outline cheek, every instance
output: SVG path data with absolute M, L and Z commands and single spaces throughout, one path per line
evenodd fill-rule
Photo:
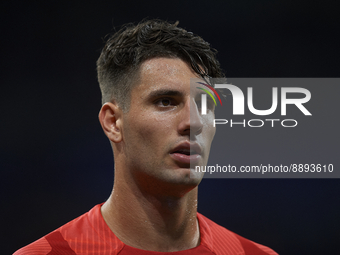
M 211 143 L 215 135 L 216 129 L 217 128 L 213 126 L 214 119 L 215 117 L 213 113 L 205 115 L 205 116 L 202 121 L 203 121 L 203 124 L 204 128 L 203 127 L 204 132 L 204 136 L 208 143 L 210 140 L 210 144 Z
M 138 116 L 132 117 L 127 123 L 128 125 L 126 134 L 127 136 L 127 142 L 131 142 L 135 144 L 135 146 L 147 148 L 152 146 L 152 149 L 156 149 L 157 146 L 164 141 L 166 135 L 169 134 L 170 127 L 171 125 L 169 119 L 165 118 L 162 116 L 156 116 L 150 117 L 145 114 L 141 114 Z
M 131 169 L 138 168 L 149 168 L 150 158 L 153 157 L 156 152 L 154 142 L 154 131 L 151 124 L 143 118 L 134 118 L 133 121 L 126 122 L 126 126 L 124 136 L 124 153 L 127 158 L 127 163 Z
M 170 125 L 166 118 L 157 117 L 153 118 L 147 118 L 141 114 L 137 117 L 132 118 L 127 122 L 125 122 L 126 126 L 124 150 L 129 163 L 128 163 L 131 169 L 145 169 L 141 171 L 149 171 L 150 173 L 154 171 L 153 169 L 158 169 L 160 164 L 162 164 L 162 160 L 167 152 L 168 148 L 170 133 Z

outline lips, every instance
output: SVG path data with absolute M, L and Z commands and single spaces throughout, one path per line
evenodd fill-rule
M 172 150 L 171 150 L 170 154 L 173 159 L 177 162 L 181 164 L 189 165 L 192 164 L 197 164 L 201 158 L 202 149 L 201 148 L 197 143 L 183 142 L 182 142 Z

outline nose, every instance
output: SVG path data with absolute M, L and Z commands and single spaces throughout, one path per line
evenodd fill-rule
M 190 140 L 195 140 L 195 137 L 201 133 L 203 128 L 203 122 L 198 110 L 196 103 L 195 103 L 194 99 L 190 98 L 191 99 L 188 99 L 184 106 L 182 114 L 182 121 L 180 122 L 179 129 L 179 133 L 183 135 L 190 135 Z

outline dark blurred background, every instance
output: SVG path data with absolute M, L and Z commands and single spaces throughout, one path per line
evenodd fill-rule
M 1 133 L 1 152 L 0 157 L 1 183 L 1 254 L 11 254 L 17 249 L 37 239 L 87 211 L 97 204 L 105 201 L 111 192 L 113 180 L 113 159 L 110 145 L 102 131 L 97 117 L 101 104 L 100 90 L 96 78 L 95 63 L 100 53 L 105 35 L 127 22 L 137 22 L 146 17 L 180 21 L 180 26 L 201 36 L 219 51 L 218 57 L 228 77 L 339 77 L 340 42 L 339 37 L 339 4 L 335 1 L 272 1 L 268 0 L 210 1 L 64 1 L 33 1 L 1 1 L 1 94 Z M 340 254 L 337 243 L 340 239 L 340 179 L 206 179 L 200 184 L 199 211 L 216 222 L 245 237 L 273 248 L 280 254 Z M 338 117 L 337 109 L 333 109 L 334 119 Z M 327 148 L 320 148 L 320 153 L 327 153 Z M 333 124 L 331 118 L 325 126 Z M 327 98 L 319 103 L 327 104 Z M 325 130 L 320 129 L 320 134 L 324 134 Z

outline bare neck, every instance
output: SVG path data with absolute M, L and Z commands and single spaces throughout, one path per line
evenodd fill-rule
M 196 247 L 200 242 L 198 221 L 197 220 L 197 187 L 179 197 L 173 196 L 149 195 L 144 193 L 134 185 L 125 181 L 115 179 L 114 188 L 111 195 L 102 207 L 101 211 L 104 219 L 110 228 L 121 241 L 127 245 L 144 250 L 166 252 L 170 252 L 190 249 Z

